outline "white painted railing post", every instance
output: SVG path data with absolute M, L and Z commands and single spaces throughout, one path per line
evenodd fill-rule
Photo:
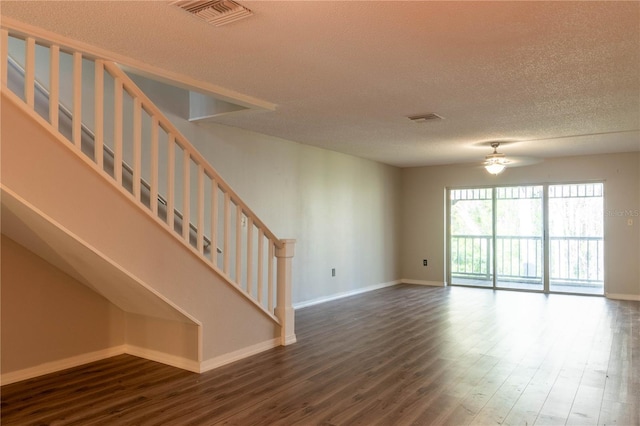
M 296 342 L 295 329 L 295 313 L 292 304 L 292 265 L 294 254 L 295 240 L 291 239 L 281 240 L 282 247 L 276 249 L 277 267 L 277 305 L 275 309 L 275 316 L 279 319 L 281 327 L 281 344 L 285 346 Z

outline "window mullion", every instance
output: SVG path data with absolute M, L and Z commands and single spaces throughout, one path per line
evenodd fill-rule
M 495 289 L 497 286 L 497 228 L 497 188 L 493 186 L 492 191 L 492 268 L 493 288 Z
M 545 184 L 543 187 L 543 213 L 543 248 L 542 246 L 543 254 L 543 293 L 549 293 L 550 289 L 549 285 L 550 273 L 550 250 L 549 227 L 549 185 Z

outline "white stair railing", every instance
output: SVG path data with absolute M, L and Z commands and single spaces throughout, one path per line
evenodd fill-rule
M 158 221 L 221 276 L 280 326 L 282 345 L 295 342 L 293 309 L 291 303 L 291 266 L 295 240 L 279 240 L 192 145 L 120 68 L 115 63 L 75 49 L 72 41 L 45 40 L 3 23 L 0 35 L 0 64 L 2 91 L 38 120 L 45 120 L 51 131 L 66 138 L 75 154 L 89 158 L 99 173 L 113 184 L 125 189 L 125 193 L 142 209 Z M 8 69 L 16 62 L 22 67 L 21 83 L 10 84 Z M 46 93 L 47 105 L 37 107 L 37 91 Z M 72 122 L 64 125 L 64 116 Z

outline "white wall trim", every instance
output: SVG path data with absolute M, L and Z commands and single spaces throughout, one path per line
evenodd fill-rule
M 446 286 L 446 282 L 420 280 L 408 279 L 403 278 L 403 279 L 399 280 L 404 284 L 412 284 L 416 285 L 433 286 L 442 287 Z
M 281 345 L 281 338 L 278 337 L 270 340 L 237 350 L 233 352 L 215 357 L 202 362 L 200 365 L 199 373 L 203 373 L 233 362 L 237 361 L 262 352 L 276 347 Z
M 375 290 L 400 284 L 402 280 L 396 280 L 388 282 L 377 284 L 343 292 L 338 293 L 331 295 L 293 304 L 294 309 L 298 309 L 315 305 L 351 296 L 356 295 Z
M 125 344 L 101 350 L 78 355 L 63 359 L 49 362 L 8 373 L 0 374 L 0 385 L 6 385 L 71 368 L 98 361 L 119 355 L 126 354 L 157 362 L 196 373 L 200 373 L 275 347 L 280 345 L 280 337 L 271 340 L 211 359 L 203 363 L 182 357 L 133 345 Z
M 0 377 L 1 386 L 21 381 L 75 367 L 126 353 L 125 348 L 125 344 L 113 347 L 78 355 L 63 359 L 44 363 L 39 365 L 7 373 L 3 373 Z
M 606 293 L 605 297 L 609 299 L 620 300 L 640 301 L 640 295 L 628 294 L 626 294 Z
M 200 366 L 197 361 L 182 357 L 150 349 L 144 348 L 134 345 L 125 344 L 125 353 L 134 356 L 157 362 L 178 368 L 198 373 L 200 370 Z

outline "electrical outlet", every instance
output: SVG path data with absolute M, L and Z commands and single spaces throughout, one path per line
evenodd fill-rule
M 428 262 L 427 259 L 423 259 L 423 266 L 428 266 Z

